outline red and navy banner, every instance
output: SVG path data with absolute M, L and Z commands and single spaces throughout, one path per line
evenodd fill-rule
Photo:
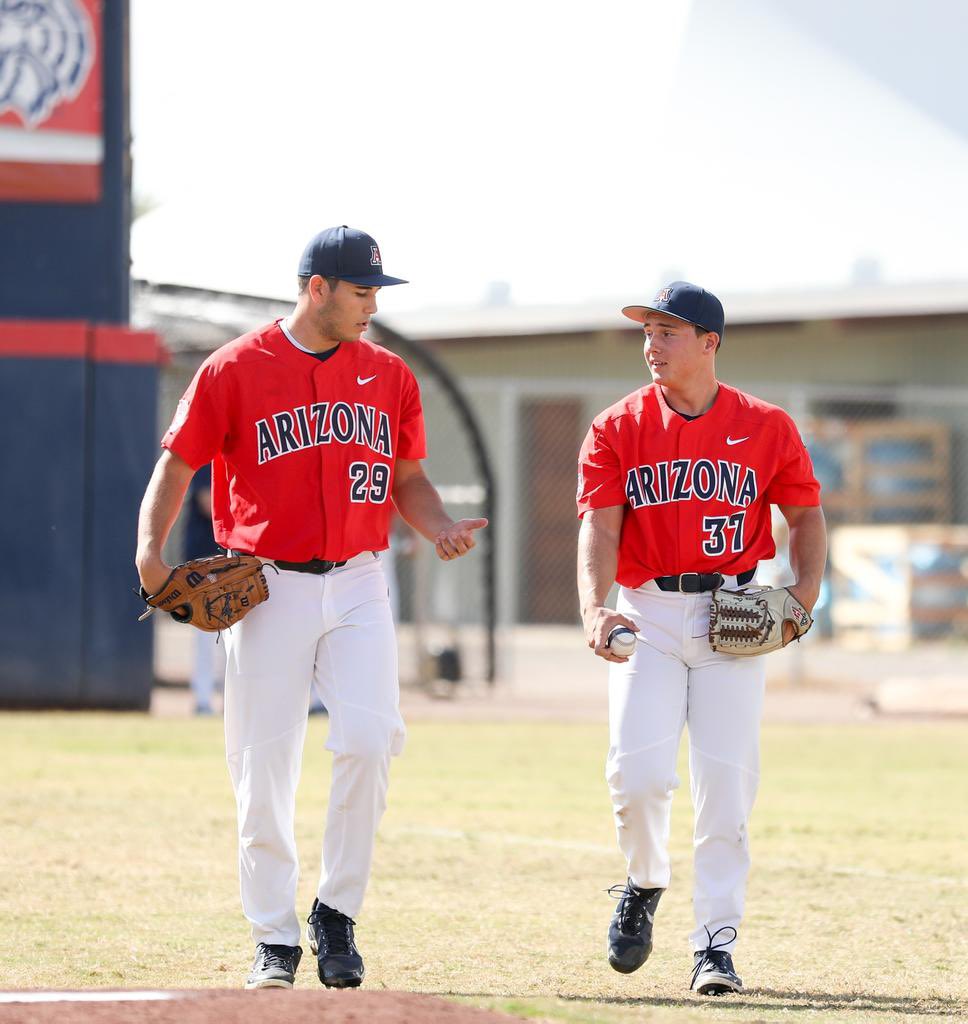
M 101 167 L 103 155 L 102 18 L 103 0 L 0 0 L 0 201 L 49 202 L 95 202 L 101 198 Z
M 82 359 L 97 363 L 168 365 L 170 355 L 159 336 L 153 332 L 136 330 L 125 326 L 87 323 L 79 321 L 30 321 L 0 320 L 0 360 L 11 358 L 25 360 L 48 359 Z

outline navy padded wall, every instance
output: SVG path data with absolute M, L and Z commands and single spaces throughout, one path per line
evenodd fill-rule
M 88 439 L 90 472 L 88 476 L 86 562 L 90 567 L 85 597 L 84 668 L 81 701 L 90 706 L 147 709 L 152 683 L 152 623 L 136 621 L 144 606 L 132 590 L 138 583 L 134 562 L 138 508 L 159 451 L 156 424 L 157 366 L 106 362 L 92 363 L 91 414 Z
M 85 469 L 85 399 L 87 364 L 83 359 L 4 359 L 0 359 L 0 435 L 3 439 L 0 473 L 4 497 L 0 546 L 4 584 L 0 589 L 0 698 L 5 705 L 73 705 L 79 701 L 82 674 L 83 504 Z

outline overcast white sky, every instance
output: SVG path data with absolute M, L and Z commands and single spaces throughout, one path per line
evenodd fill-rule
M 490 0 L 486 3 L 371 0 L 366 5 L 287 0 L 267 4 L 248 0 L 132 0 L 132 106 L 136 194 L 158 203 L 133 229 L 134 273 L 147 279 L 259 294 L 290 296 L 300 249 L 317 229 L 341 222 L 361 227 L 378 238 L 387 272 L 413 281 L 384 299 L 384 310 L 480 302 L 493 281 L 508 281 L 515 303 L 647 298 L 661 281 L 682 275 L 721 292 L 848 284 L 858 260 L 877 260 L 885 282 L 968 279 L 967 141 L 837 49 L 790 21 L 766 0 L 600 0 L 596 3 Z

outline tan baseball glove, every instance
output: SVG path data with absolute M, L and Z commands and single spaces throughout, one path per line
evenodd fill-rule
M 239 621 L 253 608 L 268 598 L 269 593 L 260 558 L 253 556 L 221 555 L 187 561 L 174 568 L 162 588 L 156 594 L 148 595 L 142 586 L 139 593 L 148 606 L 138 620 L 144 620 L 157 609 L 169 613 L 178 622 L 192 625 L 204 631 L 220 631 Z
M 772 652 L 784 646 L 784 623 L 791 622 L 795 630 L 793 639 L 799 640 L 812 626 L 812 617 L 787 588 L 743 588 L 735 591 L 719 589 L 713 592 L 710 614 L 709 641 L 713 650 L 730 655 L 751 656 Z

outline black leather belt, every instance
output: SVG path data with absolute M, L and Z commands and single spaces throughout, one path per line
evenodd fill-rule
M 326 574 L 347 564 L 347 560 L 336 562 L 319 559 L 314 559 L 303 562 L 294 562 L 272 559 L 276 567 L 283 570 L 322 575 Z M 248 554 L 234 549 L 231 553 L 235 555 Z
M 342 567 L 347 564 L 346 560 L 337 562 L 318 559 L 314 559 L 304 562 L 291 562 L 279 560 L 273 560 L 276 567 L 285 570 L 321 575 L 326 574 L 335 569 Z
M 711 591 L 721 586 L 725 578 L 720 572 L 712 573 L 686 573 L 678 575 L 657 577 L 654 581 L 660 590 L 668 592 L 697 593 Z M 751 581 L 756 572 L 755 568 L 741 573 L 736 576 L 738 586 L 743 586 Z

